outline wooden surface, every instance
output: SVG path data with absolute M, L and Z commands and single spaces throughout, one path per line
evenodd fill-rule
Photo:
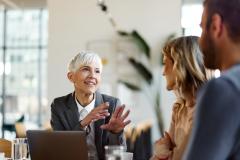
M 4 152 L 5 153 L 5 157 L 11 157 L 11 141 L 10 141 L 0 138 L 0 152 Z

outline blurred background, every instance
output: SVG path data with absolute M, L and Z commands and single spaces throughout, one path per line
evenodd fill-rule
M 98 53 L 102 57 L 104 66 L 103 71 L 102 84 L 99 91 L 118 97 L 131 111 L 130 118 L 132 122 L 129 128 L 144 128 L 143 123 L 151 129 L 149 141 L 153 142 L 161 136 L 161 131 L 168 129 L 171 118 L 172 105 L 174 101 L 174 95 L 165 89 L 165 80 L 161 73 L 161 49 L 166 40 L 171 37 L 183 35 L 201 35 L 201 30 L 199 26 L 202 12 L 202 0 L 105 0 L 0 0 L 0 112 L 0 136 L 10 140 L 18 136 L 16 132 L 16 124 L 21 124 L 25 129 L 49 128 L 50 112 L 50 105 L 53 98 L 65 95 L 73 91 L 73 87 L 67 78 L 67 65 L 72 57 L 82 50 L 92 50 Z M 119 30 L 131 33 L 135 33 L 135 37 L 119 35 Z M 150 75 L 150 81 L 145 77 L 141 66 L 144 66 Z M 101 3 L 107 7 L 107 12 L 102 9 Z M 139 37 L 143 39 L 143 43 L 138 43 Z M 129 136 L 133 135 L 130 129 Z

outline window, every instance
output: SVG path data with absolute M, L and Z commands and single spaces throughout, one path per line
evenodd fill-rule
M 183 30 L 183 34 L 186 35 L 193 35 L 200 36 L 201 34 L 201 30 L 200 26 L 201 20 L 201 16 L 203 11 L 203 7 L 202 4 L 184 4 L 182 8 L 182 14 L 181 23 Z
M 2 111 L 1 116 L 4 117 L 4 123 L 8 124 L 12 124 L 22 116 L 24 116 L 24 121 L 29 123 L 41 125 L 45 118 L 43 113 L 47 104 L 47 71 L 47 61 L 48 17 L 48 11 L 40 9 L 38 10 L 1 10 L 0 13 L 0 79 L 3 83 L 3 68 L 5 64 L 5 83 L 0 84 L 0 93 L 2 96 L 5 91 L 5 98 L 1 97 L 1 107 Z M 5 62 L 4 59 L 4 54 L 5 56 Z

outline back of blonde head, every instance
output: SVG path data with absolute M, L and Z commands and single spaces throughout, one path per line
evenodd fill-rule
M 176 75 L 176 88 L 177 95 L 185 100 L 186 100 L 186 97 L 195 97 L 196 92 L 203 83 L 208 80 L 211 76 L 210 72 L 204 67 L 203 58 L 203 57 L 199 48 L 198 41 L 198 37 L 194 36 L 188 36 L 184 37 L 181 37 L 173 40 L 169 42 L 164 46 L 163 51 L 163 55 L 169 58 L 173 61 L 173 70 L 175 71 Z

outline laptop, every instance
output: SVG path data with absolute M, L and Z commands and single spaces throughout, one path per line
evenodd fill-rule
M 53 131 L 33 130 L 28 130 L 27 132 L 27 136 L 29 147 L 31 160 L 88 160 L 88 153 L 86 141 L 86 136 L 84 132 L 80 131 Z

